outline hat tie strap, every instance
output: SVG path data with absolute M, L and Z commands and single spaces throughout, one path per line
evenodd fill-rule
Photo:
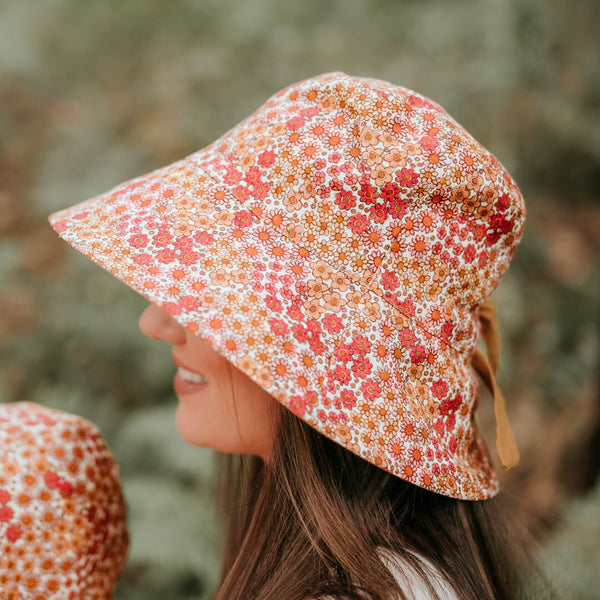
M 477 346 L 472 359 L 472 366 L 478 371 L 486 385 L 493 395 L 496 424 L 496 444 L 497 454 L 503 468 L 507 470 L 519 464 L 520 455 L 509 424 L 505 400 L 502 393 L 495 380 L 494 374 L 498 368 L 500 348 L 499 329 L 496 314 L 496 309 L 494 301 L 488 298 L 479 304 L 479 317 L 482 328 L 482 336 L 484 340 L 489 360 Z

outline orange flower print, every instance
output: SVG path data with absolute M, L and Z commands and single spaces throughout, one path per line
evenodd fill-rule
M 14 514 L 13 510 L 8 506 L 4 505 L 5 506 L 0 506 L 0 523 L 5 522 L 5 523 L 11 520 Z

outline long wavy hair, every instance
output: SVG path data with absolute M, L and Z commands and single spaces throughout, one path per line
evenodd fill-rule
M 273 448 L 268 463 L 253 455 L 215 453 L 217 516 L 224 526 L 222 573 L 213 600 L 293 600 L 333 598 L 337 600 L 377 600 L 413 598 L 409 589 L 401 587 L 377 554 L 378 547 L 391 551 L 423 577 L 433 598 L 439 598 L 429 581 L 432 575 L 414 553 L 427 557 L 461 600 L 486 600 L 555 597 L 534 559 L 533 519 L 520 508 L 518 499 L 501 491 L 496 497 L 482 501 L 459 500 L 433 493 L 403 480 L 375 466 L 324 436 L 264 392 L 271 400 L 273 423 Z

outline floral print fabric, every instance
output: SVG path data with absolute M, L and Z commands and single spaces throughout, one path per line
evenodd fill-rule
M 262 106 L 207 147 L 172 164 L 126 182 L 105 193 L 50 216 L 52 227 L 70 244 L 212 344 L 214 348 L 306 422 L 345 448 L 395 475 L 434 492 L 461 499 L 482 500 L 498 493 L 498 480 L 474 418 L 479 386 L 470 362 L 481 332 L 477 306 L 493 291 L 510 262 L 524 230 L 525 206 L 516 184 L 500 162 L 433 101 L 416 92 L 381 80 L 332 72 L 294 83 L 270 97 Z
M 118 479 L 118 467 L 95 426 L 82 418 L 27 402 L 0 405 L 0 568 L 0 599 L 9 600 L 109 600 L 125 561 L 129 540 L 126 525 L 126 508 Z

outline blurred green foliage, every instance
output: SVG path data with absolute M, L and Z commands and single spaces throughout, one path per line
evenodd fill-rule
M 376 0 L 251 0 L 107 0 L 101 3 L 72 0 L 1 0 L 0 11 L 0 401 L 29 400 L 82 415 L 98 425 L 120 465 L 132 540 L 128 563 L 115 595 L 116 599 L 208 599 L 218 579 L 220 534 L 214 518 L 211 451 L 190 446 L 179 438 L 174 423 L 173 367 L 167 345 L 143 338 L 136 326 L 145 301 L 60 241 L 45 221 L 48 213 L 101 193 L 125 180 L 172 162 L 209 144 L 285 85 L 323 72 L 341 70 L 354 75 L 378 77 L 417 90 L 436 100 L 498 157 L 519 183 L 529 208 L 525 234 L 512 266 L 495 293 L 503 343 L 499 377 L 523 459 L 519 468 L 500 474 L 504 486 L 523 497 L 537 517 L 548 541 L 540 559 L 564 583 L 570 598 L 592 598 L 598 587 L 598 531 L 590 538 L 589 522 L 598 523 L 598 387 L 598 267 L 600 128 L 600 72 L 598 66 L 600 3 L 590 0 L 567 4 L 558 0 Z M 482 402 L 480 422 L 493 440 L 493 415 L 489 403 Z

